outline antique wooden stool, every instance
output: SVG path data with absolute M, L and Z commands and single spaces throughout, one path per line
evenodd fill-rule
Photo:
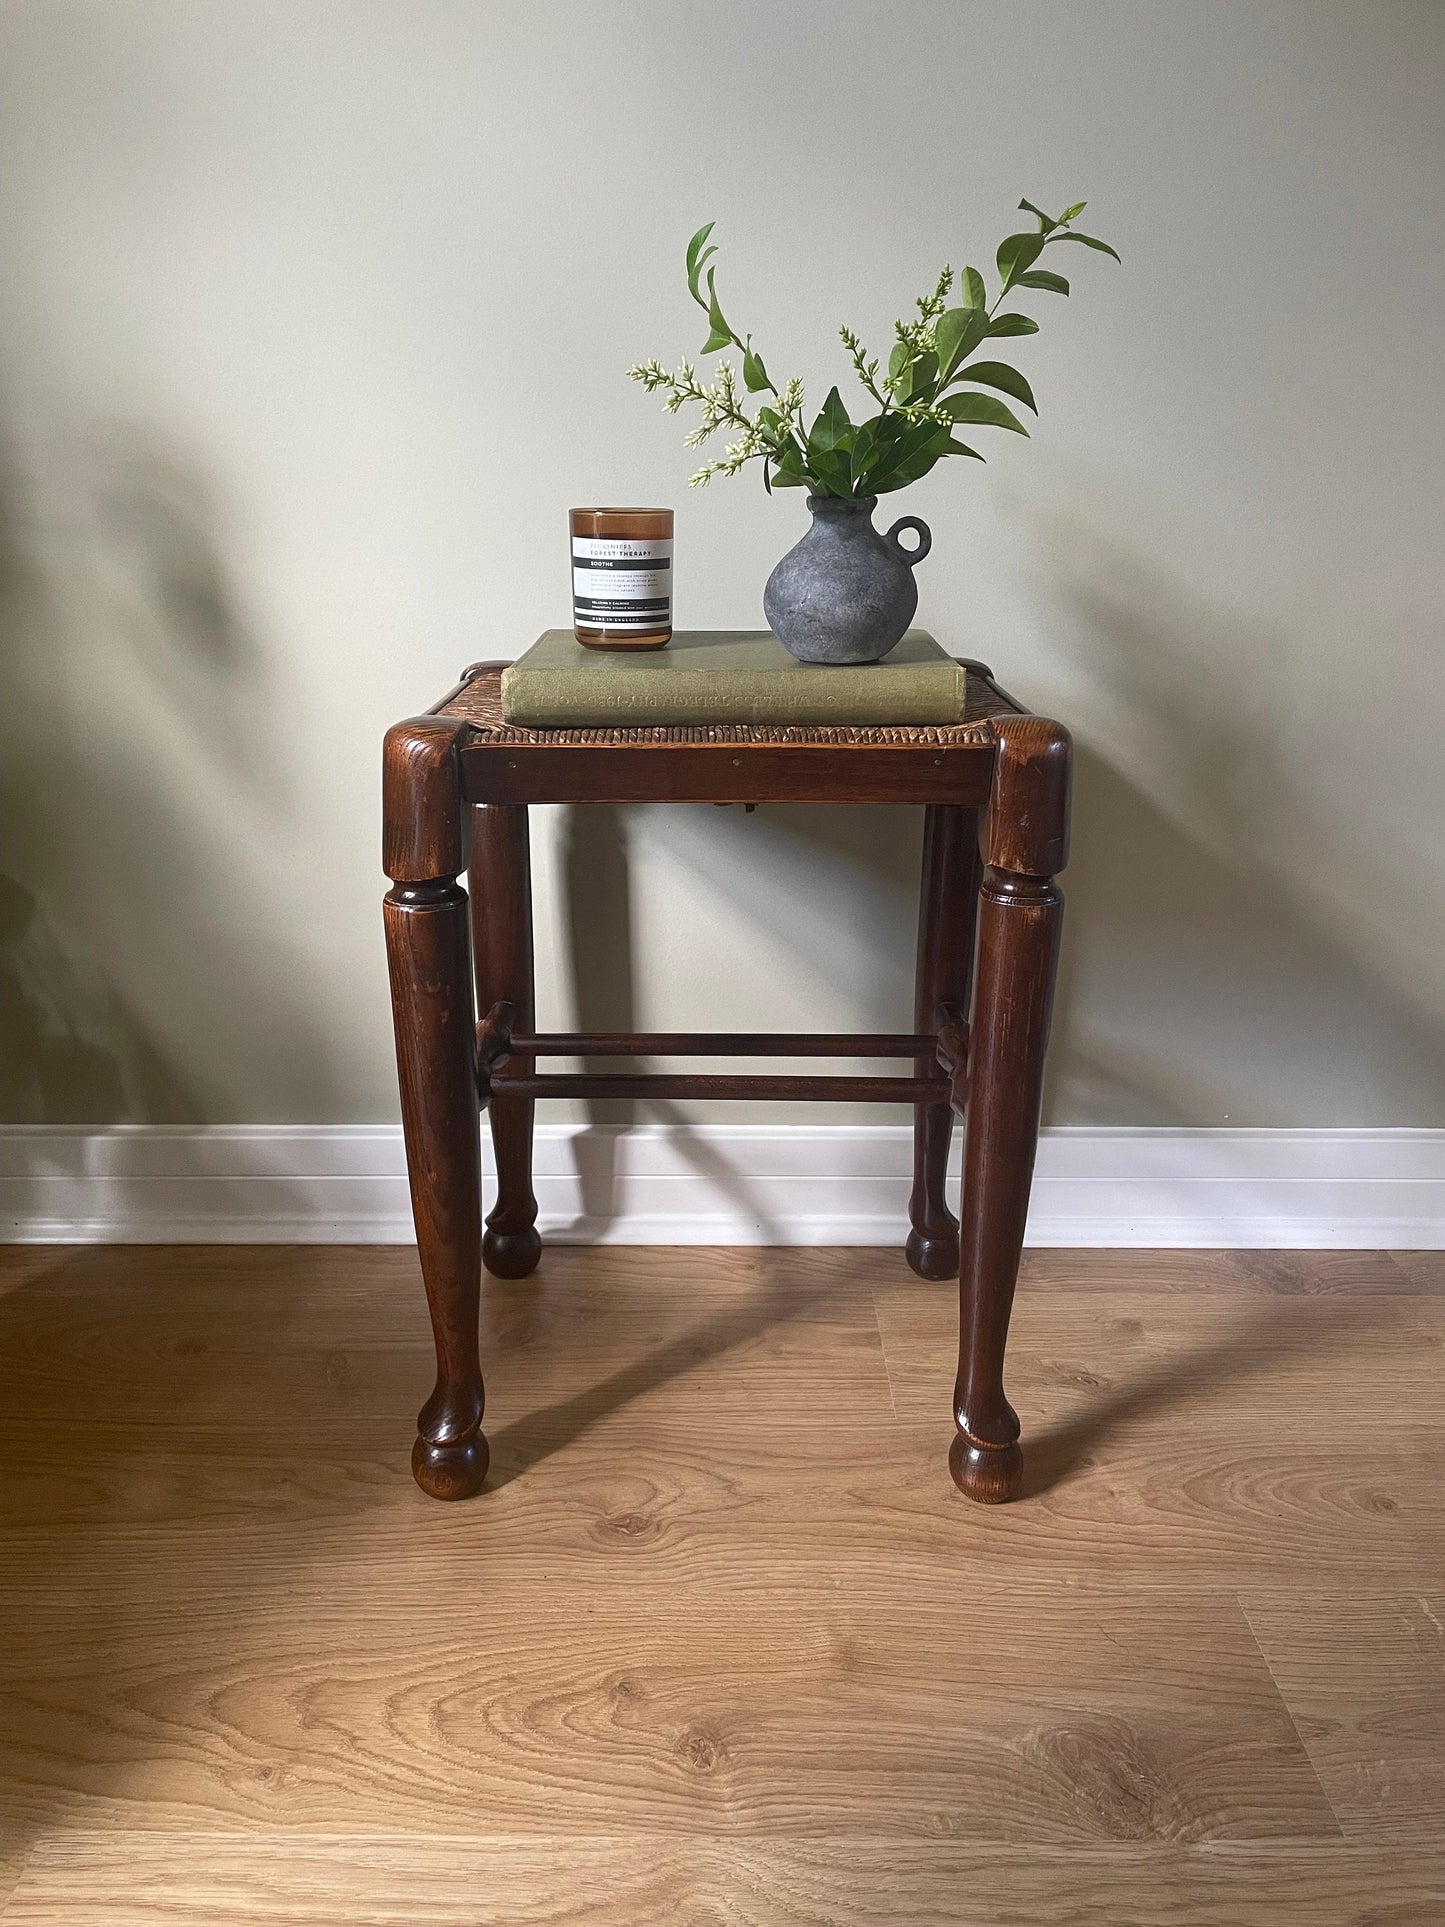
M 1022 1478 L 1018 1420 L 1003 1392 L 1004 1354 L 1034 1162 L 1063 897 L 1052 879 L 1066 864 L 1070 737 L 1060 724 L 1023 712 L 981 664 L 970 663 L 965 721 L 945 727 L 678 727 L 529 730 L 502 722 L 499 663 L 477 664 L 434 709 L 387 732 L 384 762 L 385 919 L 410 1190 L 438 1361 L 437 1385 L 421 1411 L 412 1469 L 432 1497 L 458 1499 L 478 1490 L 488 1469 L 478 1337 L 480 1266 L 509 1279 L 529 1274 L 541 1255 L 531 1175 L 533 1113 L 537 1097 L 712 1097 L 894 1101 L 914 1106 L 915 1150 L 907 1260 L 928 1280 L 960 1274 L 961 1334 L 950 1471 L 963 1493 L 984 1503 L 1010 1499 Z M 927 807 L 913 1034 L 542 1034 L 535 1031 L 527 806 L 532 803 L 914 803 Z M 906 1077 L 538 1074 L 538 1057 L 748 1054 L 912 1059 Z M 952 1111 L 966 1118 L 960 1230 L 944 1200 Z M 478 1112 L 490 1110 L 498 1177 L 498 1198 L 482 1229 Z

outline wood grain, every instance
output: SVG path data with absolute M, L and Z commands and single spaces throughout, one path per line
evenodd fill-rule
M 1405 1411 L 1428 1415 L 1445 1365 L 1445 1293 L 1320 1297 L 1274 1293 L 1243 1301 L 1225 1294 L 1141 1296 L 1100 1290 L 1081 1295 L 1024 1281 L 1016 1302 L 1008 1368 L 1010 1394 L 1030 1427 L 1086 1427 L 1096 1439 L 1141 1436 L 1162 1425 L 1174 1439 L 1188 1428 L 1221 1429 L 1236 1441 L 1249 1431 L 1262 1445 L 1310 1436 L 1348 1407 L 1379 1412 L 1403 1402 Z M 927 1287 L 901 1283 L 875 1291 L 887 1365 L 900 1418 L 922 1419 L 949 1409 L 952 1308 Z
M 863 1824 L 886 1835 L 1029 1841 L 1338 1839 L 1338 1829 L 1242 1614 L 1230 1600 L 1098 1592 L 1049 1600 L 1002 1586 L 925 1603 L 903 1587 L 860 1612 L 846 1590 L 748 1597 L 648 1583 L 559 1589 L 542 1577 L 475 1590 L 388 1588 L 380 1611 L 358 1572 L 316 1547 L 304 1610 L 283 1578 L 243 1583 L 240 1563 L 200 1587 L 182 1570 L 146 1613 L 123 1609 L 90 1635 L 46 1645 L 21 1627 L 0 1661 L 7 1804 L 76 1808 L 122 1822 L 143 1801 L 150 1824 L 196 1828 L 225 1824 L 466 1829 L 480 1813 L 499 1831 L 554 1831 L 559 1803 L 580 1832 L 824 1834 Z
M 1125 1290 L 1147 1294 L 1303 1296 L 1308 1298 L 1425 1291 L 1445 1287 L 1445 1254 L 1394 1254 L 1378 1251 L 1250 1250 L 1034 1249 L 1024 1251 L 1020 1271 L 1020 1290 L 1032 1282 L 1068 1292 Z
M 265 1832 L 245 1836 L 81 1832 L 40 1846 L 4 1927 L 39 1927 L 103 1919 L 108 1927 L 147 1927 L 184 1922 L 220 1927 L 466 1927 L 503 1920 L 510 1927 L 821 1927 L 937 1927 L 941 1919 L 977 1919 L 998 1927 L 1401 1927 L 1427 1927 L 1445 1909 L 1445 1852 L 1423 1852 L 1406 1863 L 1381 1850 L 1319 1844 L 1308 1849 L 1208 1848 L 992 1849 L 955 1841 L 901 1843 L 851 1835 L 828 1841 L 753 1842 L 726 1838 L 597 1837 L 588 1835 L 342 1836 Z
M 218 1432 L 148 1436 L 132 1428 L 34 1444 L 29 1428 L 0 1430 L 0 1447 L 16 1470 L 5 1479 L 7 1551 L 20 1569 L 5 1578 L 6 1597 L 29 1596 L 71 1631 L 90 1613 L 93 1583 L 107 1599 L 113 1561 L 139 1586 L 158 1585 L 188 1560 L 242 1563 L 259 1578 L 289 1572 L 323 1527 L 339 1531 L 367 1569 L 377 1610 L 402 1609 L 416 1581 L 387 1556 L 399 1539 L 440 1585 L 460 1581 L 482 1551 L 493 1586 L 507 1573 L 593 1585 L 634 1585 L 639 1564 L 668 1586 L 705 1585 L 743 1597 L 777 1588 L 836 1592 L 843 1584 L 862 1611 L 903 1584 L 922 1596 L 952 1597 L 962 1559 L 974 1585 L 1108 1584 L 1126 1572 L 1132 1591 L 1223 1591 L 1291 1583 L 1397 1588 L 1441 1569 L 1445 1548 L 1439 1493 L 1445 1480 L 1445 1446 L 1424 1427 L 1350 1457 L 1305 1445 L 1268 1454 L 1201 1437 L 1164 1451 L 1150 1440 L 1067 1470 L 1046 1491 L 1025 1490 L 1025 1515 L 1014 1529 L 962 1521 L 936 1449 L 947 1427 L 765 1428 L 739 1439 L 724 1425 L 659 1424 L 562 1400 L 557 1408 L 500 1419 L 492 1477 L 467 1531 L 427 1525 L 396 1481 L 406 1462 L 394 1436 L 310 1461 L 300 1447 Z M 86 1560 L 102 1559 L 92 1583 Z
M 114 1275 L 87 1253 L 42 1275 L 46 1288 L 1 1301 L 10 1342 L 0 1346 L 0 1411 L 15 1421 L 84 1413 L 86 1423 L 250 1427 L 272 1440 L 302 1425 L 362 1442 L 396 1443 L 396 1413 L 409 1412 L 432 1351 L 414 1250 L 316 1256 L 281 1252 L 240 1269 L 230 1257 L 116 1254 Z M 841 1410 L 863 1418 L 890 1418 L 893 1410 L 866 1269 L 827 1260 L 798 1267 L 778 1252 L 731 1253 L 727 1265 L 661 1251 L 609 1254 L 589 1269 L 581 1252 L 558 1250 L 529 1279 L 488 1281 L 481 1318 L 481 1349 L 494 1414 L 595 1391 L 600 1403 L 641 1403 L 688 1419 L 701 1414 L 698 1373 L 708 1373 L 707 1397 L 738 1417 L 758 1409 L 815 1426 Z M 889 1254 L 894 1271 L 904 1274 L 902 1255 Z
M 18 1833 L 7 1827 L 4 1835 L 0 1835 L 0 1921 L 6 1918 L 6 1901 L 20 1878 L 29 1860 L 28 1841 Z
M 1445 1621 L 1445 1434 L 1437 1388 L 1443 1300 L 1427 1271 L 1366 1254 L 1113 1254 L 1029 1253 L 1015 1317 L 1009 1384 L 1031 1430 L 1029 1477 L 1014 1508 L 969 1507 L 946 1477 L 954 1294 L 916 1280 L 899 1252 L 550 1250 L 531 1279 L 487 1282 L 481 1314 L 493 1472 L 469 1507 L 433 1506 L 406 1476 L 407 1414 L 431 1344 L 412 1250 L 0 1252 L 0 1882 L 20 1876 L 0 1922 L 139 1927 L 141 1922 L 691 1923 L 857 1927 L 960 1919 L 1137 1927 L 1314 1923 L 1420 1927 L 1441 1918 L 1441 1667 L 1430 1616 Z M 1340 1416 L 1355 1400 L 1390 1414 L 1342 1447 Z
M 1408 1842 L 1445 1828 L 1445 1589 L 1364 1597 L 1358 1593 L 1247 1594 L 1242 1603 L 1346 1836 L 1359 1840 Z
M 1445 1289 L 1445 1251 L 1421 1251 L 1390 1253 L 1392 1264 L 1420 1288 L 1432 1290 Z

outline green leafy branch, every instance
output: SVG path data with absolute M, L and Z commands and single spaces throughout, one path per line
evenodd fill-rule
M 701 447 L 719 427 L 730 426 L 743 432 L 726 446 L 722 457 L 707 463 L 691 477 L 692 486 L 706 485 L 715 474 L 735 474 L 749 461 L 763 457 L 765 482 L 770 488 L 769 468 L 802 464 L 806 438 L 802 420 L 803 385 L 796 377 L 777 390 L 749 338 L 740 338 L 723 316 L 715 286 L 715 269 L 707 264 L 718 250 L 708 242 L 714 223 L 709 222 L 689 241 L 686 264 L 690 295 L 709 317 L 709 335 L 701 352 L 704 356 L 733 347 L 742 353 L 742 382 L 748 395 L 771 395 L 772 401 L 759 403 L 753 416 L 747 413 L 737 389 L 737 374 L 730 362 L 720 362 L 713 382 L 700 383 L 691 364 L 685 359 L 672 374 L 654 359 L 633 366 L 627 373 L 650 391 L 665 390 L 664 408 L 674 414 L 688 401 L 702 407 L 702 421 L 685 439 L 685 447 Z
M 708 316 L 709 333 L 701 354 L 740 351 L 742 390 L 733 363 L 720 360 L 712 381 L 702 382 L 687 359 L 672 373 L 653 358 L 627 371 L 650 391 L 662 391 L 669 414 L 695 403 L 703 412 L 684 445 L 700 448 L 720 427 L 738 431 L 721 457 L 704 464 L 690 480 L 697 486 L 761 459 L 765 486 L 806 486 L 812 493 L 853 499 L 893 491 L 919 479 L 947 454 L 984 458 L 955 435 L 957 425 L 1002 427 L 1024 435 L 1028 432 L 1001 394 L 1038 413 L 1032 390 L 1022 372 L 1000 361 L 972 359 L 988 341 L 1037 333 L 1038 323 L 1019 311 L 998 312 L 1017 289 L 1069 295 L 1065 276 L 1036 266 L 1046 247 L 1069 240 L 1120 259 L 1111 245 L 1072 227 L 1086 204 L 1080 201 L 1053 218 L 1025 199 L 1019 207 L 1037 217 L 1038 231 L 1009 234 L 995 252 L 999 289 L 991 304 L 983 274 L 969 266 L 958 279 L 946 265 L 931 292 L 916 300 L 916 316 L 897 322 L 886 373 L 846 324 L 839 333 L 858 380 L 879 412 L 854 424 L 835 385 L 811 426 L 805 426 L 803 384 L 794 377 L 778 390 L 748 336 L 739 336 L 725 318 L 716 292 L 711 221 L 694 235 L 686 250 L 689 293 Z M 750 415 L 748 397 L 764 397 Z M 956 279 L 958 303 L 949 307 Z

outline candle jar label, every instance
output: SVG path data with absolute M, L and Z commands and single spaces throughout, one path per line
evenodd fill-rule
M 661 538 L 626 538 L 573 535 L 572 542 L 574 625 L 651 634 L 671 626 L 671 588 L 672 540 Z
M 584 646 L 604 650 L 653 649 L 665 646 L 672 634 L 673 514 L 672 510 L 626 505 L 572 509 L 569 520 L 575 636 Z

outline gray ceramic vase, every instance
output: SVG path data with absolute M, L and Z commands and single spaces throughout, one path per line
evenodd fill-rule
M 814 519 L 805 536 L 778 562 L 764 589 L 764 611 L 771 630 L 796 659 L 812 663 L 863 664 L 878 661 L 902 639 L 917 609 L 917 591 L 912 568 L 928 554 L 932 539 L 926 524 L 913 515 L 900 518 L 883 536 L 871 524 L 877 497 L 850 500 L 809 495 L 806 501 Z M 918 547 L 909 550 L 897 539 L 904 529 L 917 533 Z

